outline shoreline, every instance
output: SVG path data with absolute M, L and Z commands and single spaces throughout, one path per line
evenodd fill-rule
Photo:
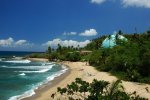
M 54 87 L 63 79 L 68 75 L 70 74 L 70 69 L 67 70 L 67 71 L 59 76 L 56 77 L 52 80 L 45 84 L 43 84 L 39 87 L 37 88 L 39 89 L 34 90 L 35 94 L 32 96 L 21 99 L 22 100 L 35 100 L 39 98 L 40 96 L 41 98 L 41 94 L 46 91 L 47 91 L 53 87 Z
M 69 84 L 73 81 L 78 77 L 78 78 L 82 78 L 84 80 L 88 82 L 92 82 L 93 79 L 104 80 L 109 82 L 112 83 L 112 82 L 117 80 L 118 79 L 114 76 L 113 76 L 106 72 L 102 72 L 98 71 L 93 67 L 88 65 L 84 62 L 70 62 L 64 61 L 57 64 L 68 66 L 66 67 L 70 70 L 67 71 L 63 74 L 57 77 L 53 80 L 49 82 L 47 83 L 49 84 L 45 84 L 45 86 L 40 89 L 38 89 L 36 90 L 36 94 L 30 97 L 28 97 L 22 100 L 25 100 L 56 100 L 60 98 L 63 100 L 66 98 L 57 93 L 54 99 L 52 98 L 51 97 L 52 94 L 56 92 L 57 92 L 57 87 L 62 87 L 62 88 L 67 86 L 67 84 Z M 124 86 L 126 92 L 130 93 L 136 91 L 138 92 L 136 93 L 142 97 L 148 98 L 150 100 L 150 93 L 148 93 L 145 89 L 147 86 L 150 91 L 150 85 L 148 84 L 144 84 L 133 82 L 122 81 L 122 85 Z
M 66 84 L 70 84 L 73 81 L 78 77 L 83 79 L 84 78 L 85 78 L 89 77 L 89 75 L 87 75 L 90 73 L 91 74 L 95 74 L 95 72 L 92 73 L 90 72 L 88 73 L 88 72 L 89 69 L 93 69 L 93 67 L 89 67 L 89 65 L 87 69 L 86 68 L 87 66 L 85 62 L 70 62 L 66 61 L 64 62 L 60 62 L 57 64 L 64 65 L 69 69 L 65 72 L 65 73 L 57 77 L 55 77 L 55 79 L 51 81 L 50 81 L 46 84 L 42 85 L 42 87 L 41 87 L 36 90 L 35 91 L 35 95 L 22 99 L 23 100 L 49 100 L 53 99 L 51 97 L 52 94 L 57 92 L 57 87 L 64 87 L 68 85 Z M 93 76 L 90 76 L 91 77 L 88 80 L 90 82 L 92 82 L 93 78 Z M 61 95 L 57 94 L 57 98 L 55 99 L 52 100 L 57 100 L 58 97 L 59 99 Z M 108 80 L 113 81 L 115 79 L 112 75 L 112 78 Z M 94 70 L 94 71 L 98 72 L 95 70 Z M 86 80 L 88 79 L 85 79 Z
M 48 83 L 41 84 L 41 85 L 37 87 L 37 89 L 32 90 L 36 93 L 34 95 L 27 97 L 26 97 L 20 100 L 35 100 L 40 97 L 42 92 L 46 91 L 51 88 L 55 86 L 62 80 L 69 75 L 71 71 L 68 66 L 63 64 L 60 62 L 56 62 L 54 63 L 58 64 L 63 67 L 64 66 L 65 66 L 67 70 L 65 70 L 65 72 L 58 76 L 54 77 L 54 79 L 47 82 Z M 27 60 L 41 62 L 49 62 L 49 60 L 45 58 L 27 58 Z
M 27 60 L 36 61 L 48 62 L 49 60 L 45 58 L 27 58 Z

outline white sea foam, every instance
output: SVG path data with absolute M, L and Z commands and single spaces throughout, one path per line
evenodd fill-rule
M 11 59 L 18 60 L 22 60 L 24 58 L 22 57 L 15 57 Z
M 9 66 L 2 65 L 4 66 L 0 66 L 6 68 Z
M 15 72 L 20 72 L 20 73 L 43 73 L 48 71 L 51 70 L 54 65 L 47 65 L 47 66 L 19 66 L 19 67 L 11 67 L 11 68 L 22 68 L 22 69 L 31 69 L 27 71 L 15 71 Z M 10 67 L 9 68 L 10 68 Z
M 37 88 L 44 84 L 48 83 L 48 82 L 53 80 L 57 77 L 65 73 L 68 69 L 67 70 L 66 66 L 62 65 L 62 67 L 63 69 L 57 72 L 52 75 L 48 76 L 45 81 L 42 82 L 37 85 L 36 89 L 39 89 Z
M 5 61 L 3 62 L 14 63 L 30 63 L 32 61 L 28 60 L 11 60 L 9 61 Z
M 49 70 L 51 69 L 40 69 L 42 70 L 34 71 L 19 71 L 17 72 L 28 73 L 43 73 L 48 71 Z
M 61 70 L 52 75 L 48 77 L 47 78 L 47 82 L 53 80 L 54 78 L 59 76 L 66 72 L 68 70 L 63 64 L 62 66 L 63 70 Z
M 4 66 L 7 68 L 13 68 L 20 69 L 18 68 L 23 69 L 28 69 L 35 70 L 46 69 L 50 69 L 54 66 L 52 65 L 46 65 L 44 66 L 10 66 L 12 67 Z
M 29 97 L 35 94 L 34 90 L 30 90 L 25 92 L 21 95 L 14 96 L 9 98 L 9 100 L 19 100 L 23 99 L 27 97 Z
M 22 73 L 18 75 L 24 76 L 27 74 L 24 73 Z
M 11 97 L 9 100 L 19 100 L 23 99 L 27 97 L 29 97 L 35 94 L 34 90 L 38 89 L 41 85 L 48 83 L 50 81 L 55 80 L 53 79 L 61 75 L 67 71 L 68 69 L 64 66 L 62 65 L 63 70 L 61 70 L 52 75 L 48 77 L 47 78 L 46 80 L 40 83 L 33 88 L 33 89 L 23 93 L 22 95 L 19 95 Z
M 43 63 L 42 62 L 42 66 L 45 66 L 47 64 Z
M 54 62 L 48 62 L 45 64 L 57 64 Z

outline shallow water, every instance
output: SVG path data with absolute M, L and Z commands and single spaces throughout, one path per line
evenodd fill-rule
M 54 77 L 56 77 L 60 75 L 66 71 L 66 68 L 63 67 L 57 64 L 52 63 L 40 62 L 32 62 L 28 60 L 24 60 L 22 59 L 18 60 L 14 60 L 9 58 L 10 59 L 4 59 L 0 58 L 1 59 L 0 62 L 0 100 L 9 100 L 7 99 L 13 100 L 20 99 L 30 95 L 30 96 L 34 94 L 34 91 L 32 91 L 42 84 L 54 79 Z

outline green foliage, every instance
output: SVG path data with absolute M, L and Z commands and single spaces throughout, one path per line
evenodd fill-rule
M 97 97 L 99 98 L 100 96 L 101 98 L 104 93 L 105 92 L 104 89 L 105 88 L 107 87 L 109 83 L 105 81 L 99 81 L 95 79 L 94 79 L 92 83 L 91 82 L 89 90 L 90 94 L 90 97 L 98 98 Z
M 85 48 L 87 50 L 98 50 L 101 46 L 102 42 L 106 37 L 107 36 L 103 36 L 96 39 L 93 39 L 92 42 L 91 42 L 88 44 L 87 45 Z
M 140 77 L 140 73 L 135 69 L 127 69 L 127 79 L 133 81 L 138 81 L 138 80 Z
M 150 83 L 150 35 L 148 30 L 146 33 L 142 34 L 124 34 L 124 36 L 129 40 L 127 41 L 123 41 L 118 39 L 118 35 L 116 35 L 116 46 L 112 48 L 102 48 L 101 46 L 102 42 L 107 36 L 102 36 L 98 38 L 93 40 L 84 48 L 79 48 L 79 46 L 76 48 L 72 47 L 74 46 L 62 47 L 59 43 L 56 50 L 52 50 L 52 49 L 49 45 L 47 52 L 45 53 L 37 53 L 30 55 L 30 57 L 43 58 L 47 58 L 52 61 L 52 60 L 57 61 L 57 60 L 77 61 L 89 61 L 89 64 L 93 66 L 97 69 L 99 70 L 112 72 L 116 74 L 117 75 L 119 76 L 120 75 L 123 79 L 133 81 Z M 91 50 L 94 51 L 90 54 L 86 55 L 80 55 L 80 53 L 79 53 L 81 49 L 87 50 Z M 122 34 L 124 33 L 120 30 L 119 29 L 118 34 Z M 120 73 L 121 73 L 125 73 L 121 75 Z M 115 73 L 119 73 L 120 74 L 117 74 Z M 108 36 L 109 38 L 110 36 L 110 35 Z
M 56 52 L 54 52 L 50 54 L 49 59 L 49 60 L 53 60 L 58 59 L 58 53 Z
M 57 90 L 57 92 L 64 96 L 70 100 L 147 100 L 149 99 L 139 97 L 139 95 L 136 95 L 136 92 L 134 92 L 130 94 L 129 94 L 124 91 L 124 87 L 122 85 L 120 80 L 115 81 L 115 82 L 110 85 L 110 83 L 106 81 L 101 80 L 99 81 L 95 79 L 94 79 L 92 83 L 91 83 L 84 81 L 80 78 L 76 78 L 74 83 L 73 81 L 71 84 L 67 85 L 67 87 L 63 88 L 58 87 Z
M 143 65 L 143 66 L 140 67 L 140 73 L 144 76 L 149 76 L 150 74 L 150 49 L 144 52 L 143 53 L 142 58 L 141 56 L 141 61 Z
M 52 51 L 51 47 L 49 45 L 48 50 L 48 54 L 50 55 Z
M 96 66 L 101 64 L 102 54 L 99 50 L 94 50 L 96 51 L 93 51 L 89 60 L 89 63 L 92 65 Z
M 55 60 L 54 61 L 61 60 L 65 61 L 63 60 L 72 61 L 79 61 L 81 58 L 81 54 L 80 56 L 79 52 L 75 51 L 78 49 L 76 48 L 72 47 L 74 46 L 69 47 L 71 46 L 66 47 L 62 47 L 59 43 L 58 46 L 58 48 L 54 51 L 53 52 L 51 48 L 49 45 L 47 53 L 48 55 L 49 60 L 51 61 Z M 78 48 L 79 50 L 79 45 Z
M 34 53 L 29 55 L 28 56 L 28 57 L 33 58 L 48 58 L 48 57 L 47 53 Z
M 49 61 L 51 59 L 51 55 L 50 57 L 52 50 L 50 46 L 49 45 L 47 52 L 48 57 Z
M 91 52 L 90 54 L 84 55 L 81 56 L 81 61 L 89 61 L 89 60 L 91 56 Z
M 127 41 L 117 40 L 117 44 L 115 47 L 111 48 L 103 48 L 95 49 L 91 55 L 89 59 L 89 64 L 95 66 L 96 68 L 96 69 L 105 71 L 116 72 L 120 73 L 121 72 L 125 73 L 123 77 L 128 80 L 132 81 L 145 82 L 150 83 L 149 78 L 146 78 L 144 81 L 143 78 L 148 77 L 150 77 L 150 35 L 148 34 L 126 34 L 125 37 L 129 40 Z M 101 41 L 101 39 L 96 39 L 96 41 Z M 117 33 L 122 34 L 121 30 Z M 94 44 L 93 46 L 95 46 Z M 146 80 L 147 79 L 149 80 Z
M 64 60 L 71 61 L 79 61 L 81 59 L 81 55 L 77 52 L 69 52 L 71 53 L 67 53 L 65 56 L 66 59 Z

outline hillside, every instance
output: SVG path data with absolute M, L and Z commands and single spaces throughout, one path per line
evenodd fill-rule
M 93 41 L 84 48 L 85 49 L 91 50 L 93 51 L 89 58 L 89 64 L 95 66 L 96 69 L 104 71 L 108 71 L 122 79 L 126 80 L 133 81 L 143 82 L 150 83 L 150 42 L 150 31 L 147 31 L 147 32 L 140 34 L 121 34 L 128 39 L 127 40 L 127 41 L 118 40 L 116 37 L 116 46 L 108 48 L 102 48 L 101 46 L 102 42 L 107 36 L 103 36 L 96 39 L 92 40 Z

